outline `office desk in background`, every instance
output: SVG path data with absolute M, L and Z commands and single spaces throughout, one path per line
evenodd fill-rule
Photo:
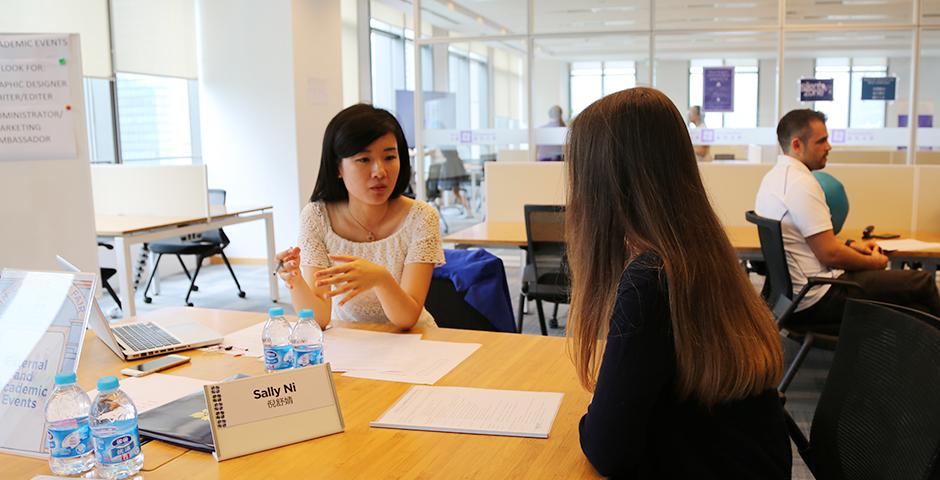
M 272 206 L 231 207 L 211 206 L 209 217 L 175 216 L 101 215 L 95 215 L 97 236 L 113 239 L 117 261 L 117 277 L 120 288 L 120 295 L 125 317 L 136 315 L 133 263 L 130 245 L 154 242 L 159 240 L 189 235 L 225 227 L 231 225 L 261 220 L 265 223 L 269 289 L 272 301 L 279 300 L 277 280 L 273 274 L 275 266 L 275 251 Z
M 559 338 L 429 327 L 414 330 L 430 340 L 479 343 L 483 346 L 442 379 L 436 385 L 519 390 L 563 392 L 564 397 L 548 439 L 541 439 L 370 428 L 369 422 L 375 420 L 412 386 L 408 384 L 355 378 L 333 375 L 346 427 L 346 432 L 217 463 L 211 455 L 152 440 L 143 447 L 145 462 L 143 476 L 148 479 L 211 478 L 547 478 L 598 478 L 579 448 L 578 423 L 592 396 L 580 387 L 573 366 L 565 350 L 565 339 Z M 256 375 L 264 373 L 260 359 L 189 350 L 191 362 L 162 373 L 216 381 L 237 373 Z M 190 316 L 225 335 L 266 319 L 265 314 L 182 307 L 171 307 L 143 315 L 142 319 Z M 101 375 L 116 375 L 125 366 L 89 329 L 84 344 L 78 375 L 79 384 L 88 391 Z M 25 478 L 49 472 L 46 461 L 0 454 L 0 478 Z M 344 326 L 390 331 L 390 326 L 357 324 Z
M 484 222 L 443 237 L 442 242 L 455 244 L 455 248 L 486 247 L 517 247 L 526 248 L 526 239 L 525 224 L 521 222 Z M 724 226 L 725 231 L 739 258 L 743 260 L 762 260 L 759 237 L 756 226 Z M 928 250 L 896 251 L 888 253 L 893 268 L 899 268 L 902 262 L 920 262 L 924 269 L 936 274 L 940 260 L 940 249 L 926 249 Z M 930 242 L 940 242 L 940 232 L 918 232 L 914 237 L 919 240 Z M 841 232 L 840 237 L 861 239 L 861 230 L 849 230 Z M 910 232 L 894 231 L 903 238 L 911 237 Z

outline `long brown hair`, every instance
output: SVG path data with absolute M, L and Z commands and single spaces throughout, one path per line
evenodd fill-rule
M 676 107 L 662 92 L 649 88 L 635 88 L 608 95 L 586 108 L 572 122 L 567 149 L 568 196 L 566 214 L 566 240 L 572 279 L 572 293 L 568 332 L 579 377 L 586 389 L 593 391 L 601 352 L 598 341 L 606 338 L 621 275 L 634 255 L 647 250 L 662 258 L 667 287 L 676 358 L 676 393 L 681 399 L 693 398 L 708 406 L 758 393 L 778 383 L 784 361 L 777 329 L 769 311 L 748 280 L 717 217 L 711 207 L 699 173 L 689 133 Z

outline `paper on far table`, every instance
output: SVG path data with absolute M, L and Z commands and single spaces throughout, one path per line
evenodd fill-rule
M 370 426 L 375 427 L 462 433 L 547 438 L 563 397 L 563 393 L 500 390 L 460 387 L 415 386 L 410 389 L 376 421 L 370 422 Z
M 940 249 L 940 243 L 934 243 L 926 242 L 910 238 L 905 239 L 876 240 L 878 244 L 883 250 L 894 251 L 908 251 L 919 250 Z
M 432 385 L 462 362 L 482 345 L 475 343 L 459 343 L 421 340 L 405 348 L 397 348 L 389 351 L 386 360 L 390 366 L 395 366 L 395 369 L 348 370 L 344 376 L 380 380 Z
M 120 387 L 133 401 L 139 414 L 196 392 L 202 390 L 203 386 L 214 381 L 164 374 L 155 373 L 141 377 L 131 377 L 120 380 Z M 88 391 L 89 397 L 93 399 L 98 394 L 97 389 Z

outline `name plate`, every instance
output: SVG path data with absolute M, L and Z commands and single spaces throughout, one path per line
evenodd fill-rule
M 220 383 L 204 385 L 215 449 L 214 457 L 219 461 L 344 431 L 344 423 L 328 363 Z

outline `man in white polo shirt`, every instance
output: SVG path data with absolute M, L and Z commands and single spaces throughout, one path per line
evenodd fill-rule
M 813 287 L 799 304 L 793 318 L 793 323 L 840 324 L 846 298 L 868 298 L 906 306 L 940 316 L 940 298 L 934 278 L 926 272 L 906 270 L 885 270 L 888 260 L 873 240 L 840 240 L 834 235 L 830 212 L 822 188 L 810 171 L 825 168 L 830 147 L 824 113 L 806 109 L 790 111 L 780 121 L 777 127 L 778 141 L 784 153 L 762 182 L 757 195 L 755 210 L 758 215 L 781 221 L 782 234 L 794 295 L 806 284 L 808 276 L 839 278 L 859 283 L 864 291 L 853 288 L 825 285 Z

